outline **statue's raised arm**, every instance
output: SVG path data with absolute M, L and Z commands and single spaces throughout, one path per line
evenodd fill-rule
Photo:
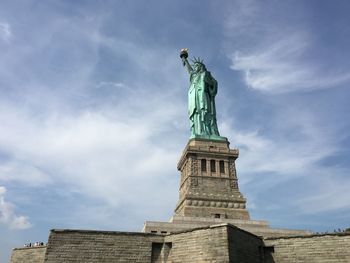
M 180 57 L 182 60 L 184 66 L 185 66 L 189 73 L 190 74 L 192 73 L 193 69 L 187 59 L 188 57 L 188 49 L 186 48 L 182 48 L 184 49 L 181 49 L 180 53 Z
M 188 61 L 188 49 L 181 49 L 180 54 L 183 63 L 190 75 L 190 85 L 188 93 L 188 110 L 191 132 L 190 138 L 197 138 L 219 140 L 227 140 L 226 138 L 220 136 L 217 125 L 216 116 L 215 98 L 217 91 L 217 82 L 206 68 L 202 60 L 198 58 L 193 60 L 193 66 Z

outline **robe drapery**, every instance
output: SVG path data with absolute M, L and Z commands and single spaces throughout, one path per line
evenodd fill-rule
M 216 119 L 215 97 L 217 93 L 217 82 L 212 76 L 210 72 L 205 70 L 200 72 L 192 72 L 190 76 L 190 82 L 191 82 L 188 93 L 188 111 L 189 117 L 191 124 L 191 136 L 200 135 L 215 135 L 219 136 Z

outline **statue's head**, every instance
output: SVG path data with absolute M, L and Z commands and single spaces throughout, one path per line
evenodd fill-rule
M 203 64 L 203 59 L 202 61 L 199 57 L 197 58 L 193 58 L 195 59 L 191 61 L 195 64 L 193 64 L 193 68 L 195 72 L 203 72 L 207 70 L 204 63 Z

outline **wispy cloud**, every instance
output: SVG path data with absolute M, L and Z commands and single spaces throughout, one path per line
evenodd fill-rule
M 28 163 L 29 160 L 22 160 L 20 161 L 11 160 L 7 161 L 2 161 L 0 164 L 0 181 L 5 182 L 11 181 L 24 184 L 31 187 L 40 186 L 46 185 L 50 181 L 50 177 L 46 173 L 42 171 L 31 163 Z
M 247 132 L 243 133 L 239 131 L 231 131 L 232 142 L 234 142 L 240 150 L 242 157 L 239 161 L 241 171 L 242 171 L 250 176 L 241 179 L 245 180 L 255 180 L 255 176 L 260 173 L 275 173 L 281 175 L 279 178 L 275 178 L 273 183 L 269 186 L 288 180 L 292 177 L 299 176 L 304 176 L 308 171 L 313 170 L 318 162 L 329 156 L 332 156 L 336 151 L 336 147 L 332 146 L 330 141 L 326 140 L 325 138 L 313 136 L 307 136 L 300 138 L 298 144 L 291 140 L 274 140 L 265 136 L 257 131 Z
M 299 208 L 301 208 L 302 212 L 306 214 L 312 214 L 316 213 L 333 211 L 338 209 L 345 210 L 350 208 L 350 193 L 348 190 L 350 185 L 350 181 L 348 178 L 348 170 L 335 167 L 330 169 L 328 168 L 322 169 L 318 169 L 313 172 L 317 172 L 317 176 L 319 179 L 313 186 L 310 190 L 309 194 L 297 200 L 297 204 Z
M 269 133 L 257 129 L 244 132 L 230 126 L 230 120 L 225 121 L 221 126 L 223 134 L 228 134 L 234 147 L 240 148 L 240 157 L 237 162 L 241 186 L 246 187 L 258 181 L 259 187 L 248 193 L 254 203 L 254 197 L 267 191 L 276 191 L 276 188 L 287 187 L 288 182 L 299 181 L 301 192 L 289 205 L 296 207 L 303 213 L 317 213 L 323 211 L 331 211 L 335 209 L 346 209 L 349 204 L 349 194 L 344 190 L 350 183 L 347 179 L 346 170 L 336 165 L 326 165 L 322 162 L 342 151 L 343 147 L 340 143 L 347 135 L 338 133 L 331 125 L 320 128 L 317 117 L 291 106 L 289 110 L 279 108 L 281 114 L 270 119 L 271 124 Z
M 0 118 L 7 129 L 2 132 L 4 140 L 0 140 L 0 145 L 3 151 L 11 153 L 14 157 L 10 162 L 4 162 L 0 164 L 1 173 L 0 180 L 5 181 L 14 181 L 35 187 L 48 185 L 53 182 L 65 183 L 83 194 L 99 198 L 112 205 L 118 205 L 122 199 L 126 202 L 134 202 L 135 195 L 129 192 L 130 187 L 140 192 L 145 191 L 151 177 L 156 177 L 172 172 L 178 155 L 171 149 L 176 141 L 169 144 L 170 148 L 158 147 L 154 140 L 163 133 L 169 133 L 162 127 L 168 127 L 173 115 L 177 115 L 176 105 L 171 103 L 161 104 L 157 103 L 157 107 L 150 107 L 146 104 L 140 105 L 141 100 L 136 97 L 134 101 L 126 101 L 123 114 L 115 108 L 114 109 L 121 114 L 117 116 L 111 112 L 101 109 L 95 112 L 87 110 L 73 116 L 61 115 L 48 115 L 47 119 L 38 121 L 30 117 L 28 112 L 21 112 L 13 108 L 2 111 Z M 6 113 L 17 111 L 16 120 Z M 138 106 L 141 115 L 134 114 L 134 110 Z M 167 118 L 161 115 L 166 112 Z M 146 100 L 151 103 L 152 98 Z M 141 99 L 147 99 L 144 95 Z M 122 111 L 123 106 L 119 105 Z
M 259 3 L 254 0 L 247 0 L 243 1 L 239 0 L 237 1 L 233 1 L 229 4 L 232 5 L 224 11 L 228 12 L 226 11 L 230 10 L 234 11 L 229 11 L 229 15 L 227 17 L 224 26 L 230 31 L 234 31 L 238 35 L 246 35 L 252 33 L 246 30 L 251 28 L 259 26 L 259 23 L 257 23 L 255 18 L 258 13 L 259 9 Z
M 16 215 L 14 211 L 14 205 L 11 203 L 5 200 L 6 187 L 0 186 L 0 223 L 7 225 L 9 228 L 14 229 L 26 229 L 31 227 L 32 226 L 29 221 L 28 217 L 19 215 Z
M 304 9 L 294 17 L 287 13 L 274 11 L 272 3 L 263 3 L 253 0 L 247 1 L 232 1 L 230 9 L 225 10 L 226 15 L 224 24 L 226 40 L 224 44 L 226 54 L 232 60 L 231 69 L 241 72 L 245 83 L 249 88 L 271 93 L 281 93 L 297 91 L 305 91 L 332 88 L 350 81 L 350 72 L 347 67 L 337 63 L 320 59 L 320 56 L 337 57 L 337 51 L 325 46 L 321 53 L 319 50 L 323 43 L 319 42 L 321 37 L 304 20 Z M 296 5 L 282 4 L 286 10 L 290 8 L 301 8 Z M 294 24 L 286 23 L 286 20 L 293 20 Z
M 103 81 L 99 82 L 96 86 L 98 88 L 110 87 L 119 88 L 125 87 L 125 85 L 123 83 L 119 82 L 114 82 Z
M 250 52 L 241 52 L 237 51 L 231 56 L 232 62 L 232 69 L 243 72 L 245 83 L 251 88 L 258 90 L 275 93 L 280 93 L 298 90 L 310 90 L 330 88 L 350 80 L 350 72 L 338 73 L 325 73 L 319 65 L 308 63 L 304 58 L 310 46 L 308 38 L 304 35 L 296 33 L 293 35 L 283 36 L 283 38 L 269 43 Z
M 27 188 L 47 188 L 54 184 L 64 185 L 66 194 L 79 193 L 82 199 L 92 198 L 108 209 L 121 209 L 124 205 L 141 213 L 143 221 L 148 213 L 144 203 L 152 204 L 155 213 L 169 210 L 169 199 L 157 198 L 172 191 L 175 197 L 177 192 L 168 190 L 176 187 L 176 165 L 180 145 L 185 143 L 185 139 L 175 133 L 187 128 L 186 117 L 186 107 L 179 98 L 178 94 L 186 91 L 187 82 L 179 89 L 179 78 L 174 78 L 174 71 L 180 71 L 179 75 L 186 76 L 179 60 L 170 58 L 173 54 L 160 45 L 155 56 L 154 45 L 149 47 L 131 40 L 127 36 L 123 38 L 108 36 L 100 29 L 100 25 L 80 20 L 72 26 L 68 26 L 70 20 L 53 18 L 49 20 L 54 32 L 51 38 L 39 32 L 48 30 L 45 26 L 34 32 L 35 36 L 24 50 L 20 41 L 17 46 L 12 47 L 10 61 L 11 68 L 17 68 L 17 79 L 7 65 L 0 66 L 0 71 L 6 75 L 6 83 L 18 91 L 15 98 L 1 97 L 0 121 L 4 127 L 0 141 L 0 150 L 9 156 L 8 160 L 0 162 L 0 181 L 7 184 L 16 183 Z M 114 74 L 105 74 L 100 51 L 111 57 L 112 63 L 107 65 Z M 34 63 L 30 66 L 24 66 L 23 55 L 28 62 L 36 59 L 38 52 L 42 53 L 40 64 Z M 19 57 L 18 50 L 27 52 Z
M 270 115 L 259 118 L 259 126 L 248 121 L 249 125 L 242 131 L 236 122 L 237 128 L 231 128 L 228 119 L 223 125 L 222 134 L 230 134 L 231 142 L 240 149 L 241 156 L 238 161 L 238 167 L 241 175 L 240 180 L 243 187 L 254 188 L 250 195 L 254 203 L 255 196 L 261 196 L 264 191 L 276 192 L 282 188 L 287 189 L 290 184 L 299 185 L 293 200 L 286 200 L 288 207 L 295 207 L 303 213 L 316 213 L 348 208 L 349 195 L 344 190 L 344 185 L 349 186 L 345 166 L 328 164 L 326 160 L 335 158 L 345 147 L 342 143 L 348 136 L 342 127 L 348 125 L 334 120 L 334 115 L 346 117 L 342 112 L 336 112 L 334 105 L 322 103 L 324 94 L 328 94 L 330 100 L 337 101 L 341 86 L 344 96 L 348 96 L 345 88 L 350 81 L 350 72 L 341 50 L 335 50 L 333 46 L 319 40 L 324 38 L 303 18 L 309 15 L 305 6 L 288 6 L 300 11 L 297 16 L 271 9 L 271 3 L 261 3 L 257 1 L 237 1 L 232 4 L 233 8 L 228 11 L 224 24 L 226 38 L 223 45 L 231 63 L 230 68 L 241 75 L 244 84 L 251 89 L 263 93 L 253 93 L 259 98 L 258 105 L 251 105 L 253 109 L 257 107 L 267 107 Z M 304 97 L 299 93 L 313 91 L 309 97 Z M 239 119 L 250 118 L 245 112 Z M 288 4 L 280 4 L 287 10 Z M 327 191 L 327 185 L 331 185 L 331 189 Z M 271 195 L 264 192 L 265 198 Z M 337 88 L 333 94 L 332 88 Z M 342 193 L 337 196 L 337 191 Z M 245 90 L 244 95 L 248 96 Z
M 11 28 L 9 24 L 5 22 L 0 22 L 0 39 L 1 39 L 6 42 L 10 41 L 11 37 L 12 37 L 12 33 Z

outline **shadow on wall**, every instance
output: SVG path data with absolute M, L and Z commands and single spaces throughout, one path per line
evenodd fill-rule
M 251 233 L 233 226 L 227 225 L 227 230 L 229 245 L 229 262 L 252 263 L 276 263 L 273 257 L 274 249 L 274 245 L 269 245 L 267 246 L 261 238 Z
M 261 261 L 263 263 L 275 263 L 273 256 L 274 250 L 274 246 L 265 246 L 263 247 L 262 248 L 262 252 L 261 250 L 263 257 Z

